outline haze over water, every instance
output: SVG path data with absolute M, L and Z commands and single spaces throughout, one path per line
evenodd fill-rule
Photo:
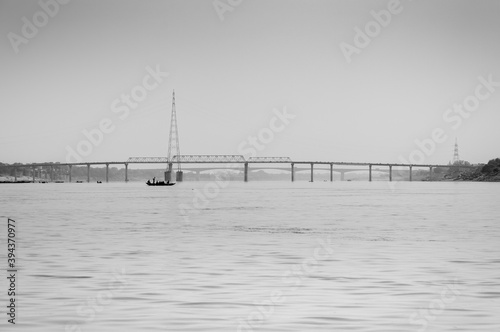
M 16 331 L 379 331 L 500 331 L 500 233 L 498 201 L 500 188 L 496 183 L 398 182 L 391 188 L 387 182 L 248 182 L 232 182 L 207 204 L 195 203 L 198 208 L 184 214 L 178 204 L 192 205 L 197 191 L 202 191 L 209 182 L 184 182 L 170 188 L 148 187 L 142 183 L 76 184 L 33 184 L 1 185 L 0 202 L 3 223 L 7 217 L 16 219 L 20 273 Z M 5 263 L 6 246 L 2 245 L 0 257 Z M 2 331 L 8 326 L 3 313 Z M 2 244 L 7 231 L 2 227 Z M 7 286 L 2 277 L 2 290 Z

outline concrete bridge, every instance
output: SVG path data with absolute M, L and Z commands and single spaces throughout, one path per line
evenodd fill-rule
M 198 178 L 201 173 L 204 172 L 218 170 L 230 170 L 239 172 L 244 173 L 244 165 L 238 168 L 232 167 L 211 167 L 195 168 L 191 167 L 191 168 L 182 167 L 182 172 L 191 172 L 196 174 Z M 341 168 L 335 167 L 333 170 L 334 173 L 340 173 L 341 182 L 345 180 L 345 174 L 353 172 L 368 172 L 368 169 L 363 169 Z M 291 169 L 290 168 L 270 167 L 249 167 L 248 172 L 249 174 L 254 171 L 271 170 L 276 171 L 280 171 L 290 173 Z M 295 174 L 299 172 L 307 172 L 311 169 L 307 168 L 303 168 L 295 167 L 294 170 Z M 383 173 L 389 174 L 389 170 L 373 169 L 374 172 Z M 328 172 L 328 168 L 316 168 L 316 171 L 323 171 Z
M 310 181 L 314 182 L 314 166 L 327 166 L 327 169 L 322 169 L 330 172 L 330 181 L 333 181 L 333 175 L 334 171 L 343 174 L 347 172 L 362 171 L 359 169 L 353 169 L 345 168 L 348 166 L 368 168 L 370 182 L 372 178 L 373 167 L 388 167 L 385 172 L 389 172 L 389 181 L 392 181 L 393 167 L 403 168 L 407 168 L 409 172 L 409 176 L 408 180 L 412 182 L 412 168 L 428 168 L 430 180 L 432 181 L 433 169 L 438 168 L 472 168 L 476 166 L 455 166 L 440 164 L 412 164 L 390 163 L 350 162 L 320 161 L 293 161 L 288 157 L 252 157 L 247 160 L 241 155 L 181 155 L 178 159 L 176 155 L 170 161 L 165 157 L 132 157 L 125 161 L 78 162 L 74 163 L 61 163 L 55 162 L 35 163 L 19 165 L 2 165 L 14 169 L 14 173 L 15 181 L 17 181 L 17 169 L 22 168 L 30 168 L 32 171 L 33 182 L 35 182 L 36 171 L 40 168 L 50 168 L 50 179 L 53 180 L 54 168 L 63 166 L 68 168 L 69 182 L 72 182 L 72 166 L 87 166 L 87 182 L 90 182 L 90 170 L 91 166 L 106 166 L 105 181 L 109 182 L 109 165 L 125 165 L 125 182 L 128 182 L 128 166 L 131 164 L 162 164 L 167 165 L 167 170 L 165 173 L 165 181 L 173 180 L 173 164 L 183 165 L 188 164 L 223 164 L 227 166 L 223 167 L 216 167 L 215 169 L 243 169 L 245 183 L 249 180 L 249 165 L 261 166 L 253 169 L 275 169 L 286 170 L 283 168 L 274 167 L 280 164 L 290 165 L 287 169 L 291 174 L 291 181 L 295 181 L 295 172 L 307 170 L 310 171 Z M 176 181 L 182 181 L 182 171 L 176 171 Z M 263 163 L 274 166 L 270 168 L 262 167 Z M 308 168 L 299 168 L 299 166 L 307 164 Z M 193 168 L 185 169 L 185 170 L 198 171 Z M 200 172 L 210 168 L 201 168 Z M 377 169 L 378 172 L 385 171 Z

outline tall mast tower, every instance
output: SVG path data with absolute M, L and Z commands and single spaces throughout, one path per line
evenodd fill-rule
M 455 140 L 454 152 L 452 164 L 458 163 L 460 161 L 459 154 L 457 138 Z
M 176 157 L 177 168 L 176 177 L 176 181 L 182 181 L 182 175 L 180 158 L 180 154 L 179 139 L 177 122 L 175 102 L 175 91 L 173 91 L 172 108 L 170 125 L 170 129 L 168 151 L 168 158 L 169 168 L 167 172 L 165 177 L 166 181 L 170 181 L 172 170 L 172 165 L 173 157 Z

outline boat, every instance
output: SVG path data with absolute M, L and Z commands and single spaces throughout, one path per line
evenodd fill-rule
M 171 186 L 175 185 L 175 183 L 171 183 L 168 181 L 165 183 L 164 181 L 150 182 L 149 180 L 145 183 L 149 186 Z

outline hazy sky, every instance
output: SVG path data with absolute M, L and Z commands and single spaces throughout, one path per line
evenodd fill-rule
M 288 156 L 295 160 L 399 162 L 404 158 L 423 156 L 423 163 L 446 163 L 452 158 L 454 141 L 458 136 L 461 158 L 473 162 L 484 162 L 500 155 L 500 82 L 500 45 L 500 1 L 427 0 L 423 1 L 336 1 L 286 0 L 130 1 L 76 0 L 55 6 L 54 0 L 30 1 L 0 0 L 0 89 L 1 93 L 0 162 L 67 161 L 68 149 L 85 151 L 80 156 L 83 161 L 120 161 L 132 156 L 167 156 L 172 90 L 175 89 L 181 154 L 237 154 L 254 150 L 258 156 Z M 108 131 L 100 137 L 95 132 L 100 124 Z M 285 110 L 290 115 L 283 121 L 275 115 Z M 83 134 L 85 130 L 94 133 L 94 144 Z M 428 143 L 436 129 L 438 142 Z M 427 141 L 427 145 L 419 148 L 416 141 Z M 137 99 L 125 101 L 134 92 Z M 159 71 L 155 80 L 149 72 Z

